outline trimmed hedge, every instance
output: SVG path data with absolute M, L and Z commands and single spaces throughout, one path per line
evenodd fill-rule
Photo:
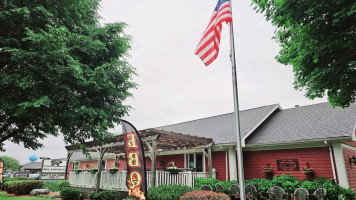
M 78 200 L 80 196 L 80 192 L 79 190 L 74 188 L 66 187 L 67 188 L 63 188 L 60 193 L 60 198 L 61 196 L 62 200 Z
M 120 192 L 116 191 L 104 191 L 100 192 L 94 196 L 94 199 L 97 200 L 117 200 L 121 199 L 120 196 Z
M 34 189 L 39 189 L 43 187 L 45 183 L 43 181 L 37 180 L 25 180 L 23 181 L 8 181 L 4 184 L 4 188 L 6 192 L 10 194 L 13 193 L 17 195 L 21 195 L 30 194 L 30 192 Z
M 31 180 L 30 178 L 26 177 L 14 177 L 12 178 L 5 178 L 3 179 L 3 183 L 1 184 L 0 182 L 0 188 L 3 190 L 5 190 L 5 185 L 3 185 L 7 182 L 15 181 L 26 180 Z
M 188 192 L 184 194 L 184 195 L 180 197 L 180 200 L 201 200 L 205 199 L 214 200 L 230 200 L 230 197 L 227 195 L 223 193 L 218 193 L 211 191 L 193 190 L 195 191 Z
M 148 199 L 153 200 L 179 200 L 180 196 L 181 196 L 186 193 L 195 190 L 192 188 L 187 186 L 177 185 L 162 185 L 157 187 L 151 188 L 148 191 Z

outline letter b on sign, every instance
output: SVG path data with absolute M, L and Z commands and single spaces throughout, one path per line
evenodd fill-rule
M 141 166 L 140 164 L 139 157 L 137 152 L 131 152 L 130 154 L 129 152 L 128 159 L 128 165 L 132 167 L 137 167 Z
M 133 134 L 127 134 L 127 145 L 131 148 L 137 148 L 136 140 L 135 139 L 135 135 Z

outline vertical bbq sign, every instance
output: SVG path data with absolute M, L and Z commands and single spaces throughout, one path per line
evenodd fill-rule
M 2 159 L 0 157 L 0 183 L 3 183 L 3 177 L 4 167 L 4 163 Z
M 127 170 L 127 184 L 129 195 L 137 198 L 140 200 L 146 200 L 147 194 L 146 171 L 145 160 L 144 149 L 142 145 L 142 142 L 138 133 L 136 129 L 133 125 L 126 121 L 122 119 L 122 126 L 124 138 L 125 152 L 126 156 Z

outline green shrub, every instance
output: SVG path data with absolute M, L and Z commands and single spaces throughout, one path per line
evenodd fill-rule
M 177 185 L 162 185 L 157 187 L 151 188 L 148 191 L 148 199 L 153 200 L 179 200 L 180 196 L 181 196 L 187 192 L 193 191 L 193 188 L 187 186 Z
M 58 186 L 58 181 L 54 182 L 45 182 L 45 186 L 44 184 L 43 189 L 47 188 L 50 190 L 48 191 L 55 192 L 60 191 L 59 187 Z
M 34 189 L 39 189 L 43 187 L 44 183 L 43 181 L 37 180 L 26 180 L 22 181 L 7 181 L 4 185 L 4 187 L 7 193 L 13 193 L 17 195 L 31 194 L 29 193 Z
M 79 190 L 74 188 L 66 187 L 67 188 L 63 188 L 60 193 L 60 196 L 62 200 L 78 200 L 80 196 L 80 194 Z
M 230 181 L 221 181 L 215 178 L 207 178 L 209 179 L 203 178 L 196 178 L 195 181 L 195 188 L 196 190 L 200 190 L 200 187 L 203 185 L 207 185 L 211 186 L 214 191 L 216 191 L 215 185 L 218 183 L 222 185 L 224 188 L 224 192 L 227 193 L 229 192 L 229 188 L 231 184 L 238 184 L 238 182 L 234 180 Z
M 309 192 L 310 193 L 314 193 L 315 190 L 319 188 L 325 188 L 326 190 L 326 199 L 341 199 L 343 198 L 349 200 L 354 200 L 355 198 L 355 194 L 352 189 L 346 189 L 337 185 L 333 183 L 333 180 L 326 179 L 325 177 L 321 177 L 321 178 L 316 179 L 313 181 L 305 181 L 301 183 L 301 187 L 306 188 Z
M 11 178 L 15 181 L 18 180 L 33 180 L 31 178 L 27 177 L 15 177 Z
M 287 193 L 291 194 L 297 189 L 300 187 L 301 183 L 296 177 L 289 174 L 285 174 L 287 175 L 282 175 L 278 177 L 276 176 L 274 176 L 271 182 L 273 186 L 278 186 L 284 189 Z
M 246 184 L 249 184 L 256 185 L 259 193 L 263 192 L 267 192 L 267 190 L 273 186 L 272 181 L 268 179 L 265 178 L 261 179 L 253 178 L 255 179 L 253 179 L 249 181 L 245 181 Z
M 94 199 L 97 200 L 119 200 L 120 198 L 119 199 L 120 195 L 120 192 L 116 191 L 103 191 L 101 192 L 100 192 L 94 196 Z
M 215 200 L 230 200 L 229 196 L 223 193 L 218 193 L 211 191 L 193 190 L 195 191 L 188 192 L 181 196 L 180 199 L 181 200 L 200 200 L 204 199 Z
M 88 194 L 88 198 L 94 198 L 95 196 L 95 191 L 93 191 Z
M 12 194 L 13 192 L 13 190 L 11 189 L 13 189 L 12 185 L 13 181 L 7 181 L 3 184 L 3 188 L 8 194 Z
M 60 180 L 62 181 L 58 181 L 57 184 L 58 190 L 60 191 L 65 188 L 69 187 L 70 184 L 69 181 L 65 180 Z
M 137 198 L 128 196 L 129 197 L 127 197 L 122 200 L 137 200 Z
M 5 190 L 4 188 L 4 184 L 7 182 L 15 181 L 26 180 L 31 180 L 30 178 L 26 177 L 16 177 L 12 178 L 5 178 L 4 177 L 3 182 L 4 183 L 0 184 L 0 189 Z
M 267 192 L 267 190 L 273 186 L 278 186 L 284 189 L 287 193 L 291 194 L 298 188 L 306 188 L 312 195 L 317 188 L 325 188 L 327 192 L 326 198 L 330 200 L 339 199 L 352 200 L 356 199 L 355 194 L 351 189 L 346 189 L 339 186 L 335 184 L 333 184 L 333 180 L 326 179 L 325 177 L 318 178 L 312 181 L 305 180 L 304 182 L 300 181 L 295 177 L 289 174 L 286 175 L 274 176 L 272 180 L 266 179 L 257 179 L 257 178 L 250 180 L 245 180 L 245 185 L 250 184 L 255 185 L 257 188 L 259 193 L 263 192 Z M 195 181 L 195 188 L 199 190 L 202 185 L 210 185 L 215 191 L 215 184 L 218 183 L 224 186 L 226 194 L 229 187 L 232 183 L 237 184 L 239 183 L 236 181 L 220 181 L 216 179 L 212 179 L 196 178 Z
M 59 195 L 54 195 L 50 197 L 51 199 L 60 198 L 62 197 Z

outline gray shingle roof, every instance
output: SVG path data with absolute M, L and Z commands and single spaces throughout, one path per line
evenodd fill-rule
M 305 140 L 328 139 L 340 137 L 350 137 L 353 133 L 356 122 L 356 103 L 352 104 L 349 108 L 344 109 L 340 108 L 334 108 L 328 103 L 322 103 L 279 111 L 278 111 L 269 117 L 254 133 L 250 135 L 246 141 L 246 144 L 259 144 L 278 143 L 300 141 Z
M 75 160 L 84 159 L 86 158 L 86 154 L 85 156 L 82 152 L 74 152 L 70 159 L 70 161 Z M 97 160 L 99 157 L 99 153 L 97 152 L 89 152 L 89 155 L 90 153 L 92 159 L 95 160 Z M 105 157 L 108 156 L 115 156 L 115 154 L 107 153 L 105 153 Z
M 235 118 L 233 113 L 225 114 L 211 117 L 190 121 L 181 123 L 158 127 L 156 129 L 191 135 L 205 137 L 214 139 L 215 144 L 232 143 L 236 141 L 236 135 L 234 123 Z M 242 136 L 244 136 L 252 130 L 271 112 L 279 107 L 278 103 L 273 105 L 265 106 L 248 110 L 240 111 L 240 123 Z
M 24 164 L 21 166 L 25 169 L 42 169 L 42 162 L 30 162 L 28 163 Z

